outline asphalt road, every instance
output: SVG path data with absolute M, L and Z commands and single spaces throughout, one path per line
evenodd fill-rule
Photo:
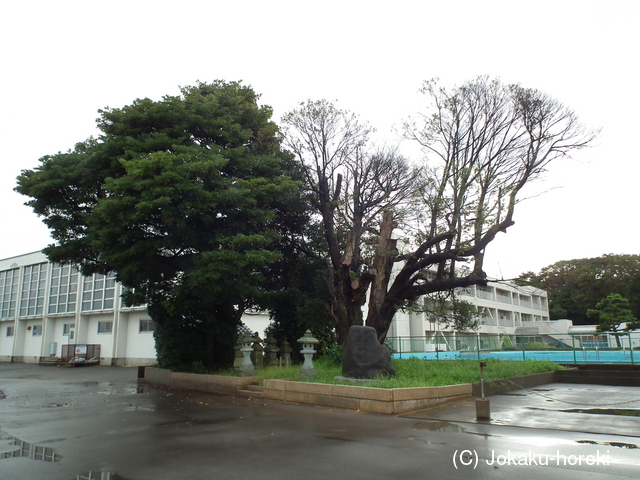
M 90 476 L 104 480 L 110 471 L 114 478 L 131 480 L 218 479 L 368 479 L 554 479 L 614 479 L 640 477 L 640 437 L 628 434 L 628 422 L 622 436 L 615 429 L 617 418 L 611 415 L 609 434 L 567 430 L 553 420 L 555 429 L 526 427 L 496 422 L 480 424 L 468 419 L 468 406 L 460 405 L 460 421 L 456 421 L 456 405 L 403 416 L 388 416 L 287 404 L 254 399 L 158 389 L 137 384 L 137 369 L 110 367 L 65 368 L 0 363 L 0 480 L 71 480 Z M 522 398 L 497 396 L 491 402 L 517 401 L 523 409 Z

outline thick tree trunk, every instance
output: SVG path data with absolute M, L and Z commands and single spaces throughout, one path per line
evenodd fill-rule
M 380 234 L 377 249 L 372 268 L 374 276 L 371 285 L 371 289 L 369 297 L 369 304 L 366 325 L 375 328 L 379 341 L 384 341 L 392 319 L 395 312 L 395 308 L 390 308 L 388 304 L 388 287 L 396 255 L 397 255 L 396 246 L 397 241 L 391 238 L 393 227 L 393 217 L 391 212 L 385 212 L 380 229 Z

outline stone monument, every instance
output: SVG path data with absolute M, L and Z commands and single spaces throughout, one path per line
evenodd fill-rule
M 391 362 L 391 355 L 388 349 L 379 343 L 376 334 L 376 330 L 372 327 L 353 325 L 350 328 L 343 354 L 343 376 L 347 377 L 364 379 L 379 376 L 393 376 L 397 373 Z

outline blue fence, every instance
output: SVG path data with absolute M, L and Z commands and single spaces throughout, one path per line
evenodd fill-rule
M 428 337 L 388 337 L 386 343 L 392 351 L 395 358 L 416 357 L 431 360 L 477 359 L 496 358 L 507 360 L 545 360 L 565 364 L 614 363 L 634 364 L 640 362 L 640 332 L 589 334 L 522 335 L 506 334 L 460 334 L 440 332 Z

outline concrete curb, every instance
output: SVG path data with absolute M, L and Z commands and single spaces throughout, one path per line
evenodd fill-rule
M 212 393 L 227 394 L 236 394 L 241 387 L 252 384 L 256 384 L 261 380 L 257 377 L 240 377 L 216 375 L 209 375 L 175 372 L 171 372 L 170 370 L 153 367 L 146 367 L 144 377 L 145 383 L 163 386 L 176 389 L 193 390 Z

